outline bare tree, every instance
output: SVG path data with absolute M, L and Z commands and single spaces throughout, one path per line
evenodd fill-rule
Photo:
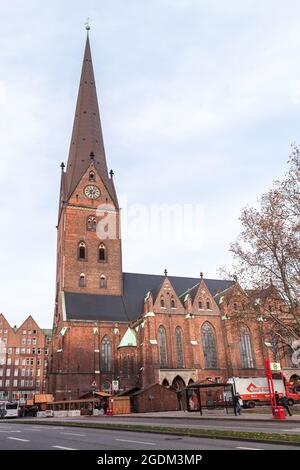
M 283 179 L 274 183 L 272 188 L 261 196 L 257 208 L 247 207 L 242 210 L 240 218 L 242 230 L 236 242 L 231 244 L 230 249 L 234 257 L 234 270 L 249 289 L 264 290 L 272 284 L 275 288 L 268 291 L 274 291 L 274 304 L 278 305 L 278 298 L 282 299 L 286 307 L 283 311 L 279 309 L 266 308 L 265 317 L 273 322 L 272 332 L 278 336 L 283 343 L 291 345 L 293 341 L 300 338 L 300 316 L 299 312 L 300 286 L 300 150 L 295 144 L 292 148 L 292 154 L 289 160 L 289 170 Z

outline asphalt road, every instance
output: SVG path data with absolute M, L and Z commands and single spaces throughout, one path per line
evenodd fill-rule
M 171 450 L 254 450 L 299 450 L 300 447 L 272 444 L 253 443 L 242 441 L 218 440 L 202 438 L 183 437 L 171 436 L 157 434 L 122 431 L 118 431 L 58 426 L 50 426 L 23 424 L 11 424 L 7 421 L 0 423 L 0 450 L 96 450 L 100 451 L 111 450 Z

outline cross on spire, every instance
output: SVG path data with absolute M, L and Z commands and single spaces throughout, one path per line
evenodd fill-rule
M 84 22 L 85 28 L 88 32 L 91 28 L 90 25 L 91 19 L 89 18 L 87 18 L 85 24 Z

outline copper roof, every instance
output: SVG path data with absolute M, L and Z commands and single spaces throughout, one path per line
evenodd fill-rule
M 87 36 L 86 44 L 84 54 L 81 76 L 71 140 L 65 181 L 63 190 L 65 198 L 69 198 L 75 189 L 82 177 L 89 167 L 91 162 L 91 153 L 94 153 L 94 163 L 98 173 L 101 178 L 114 202 L 117 204 L 116 193 L 114 187 L 113 180 L 109 178 L 108 173 L 102 131 L 96 89 L 90 45 L 89 36 Z

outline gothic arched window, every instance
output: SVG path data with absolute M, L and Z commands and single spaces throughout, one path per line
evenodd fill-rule
M 211 309 L 211 305 L 209 300 L 207 300 L 206 305 L 207 310 L 210 310 Z
M 106 278 L 103 274 L 100 277 L 100 288 L 105 288 L 107 287 L 107 283 Z
M 165 306 L 164 297 L 161 297 L 160 300 L 160 306 L 163 307 Z
M 87 230 L 90 231 L 96 231 L 97 225 L 97 221 L 95 217 L 91 216 L 90 215 L 87 219 Z
M 158 335 L 159 351 L 160 367 L 166 367 L 167 365 L 167 347 L 165 330 L 163 326 L 160 326 L 158 330 Z
M 86 244 L 84 242 L 80 242 L 78 246 L 78 259 L 81 260 L 86 260 Z
M 198 307 L 199 309 L 203 309 L 203 303 L 200 299 L 198 302 Z
M 241 356 L 242 368 L 248 369 L 249 368 L 254 368 L 253 353 L 252 354 L 251 338 L 250 331 L 246 325 L 242 325 L 240 329 L 240 346 Z
M 176 308 L 176 303 L 174 299 L 172 297 L 171 302 L 171 308 Z
M 129 376 L 129 368 L 128 359 L 126 355 L 125 354 L 122 358 L 122 372 L 124 377 L 128 378 Z
M 179 327 L 177 327 L 175 331 L 176 341 L 177 360 L 177 362 L 178 368 L 182 368 L 184 367 L 183 360 L 183 352 L 182 335 L 181 328 Z
M 215 333 L 213 328 L 209 322 L 205 322 L 202 327 L 201 332 L 202 330 L 202 343 L 205 365 L 205 369 L 217 369 L 217 355 L 216 344 Z
M 111 370 L 111 344 L 109 339 L 106 335 L 102 340 L 101 351 L 101 368 L 102 372 L 110 372 Z
M 81 273 L 83 274 L 80 274 L 79 281 L 79 287 L 85 287 L 86 283 L 86 281 L 85 274 Z
M 95 174 L 92 170 L 89 174 L 89 181 L 91 182 L 95 182 Z
M 107 260 L 106 248 L 104 244 L 102 242 L 99 247 L 99 261 L 102 262 L 106 262 Z

